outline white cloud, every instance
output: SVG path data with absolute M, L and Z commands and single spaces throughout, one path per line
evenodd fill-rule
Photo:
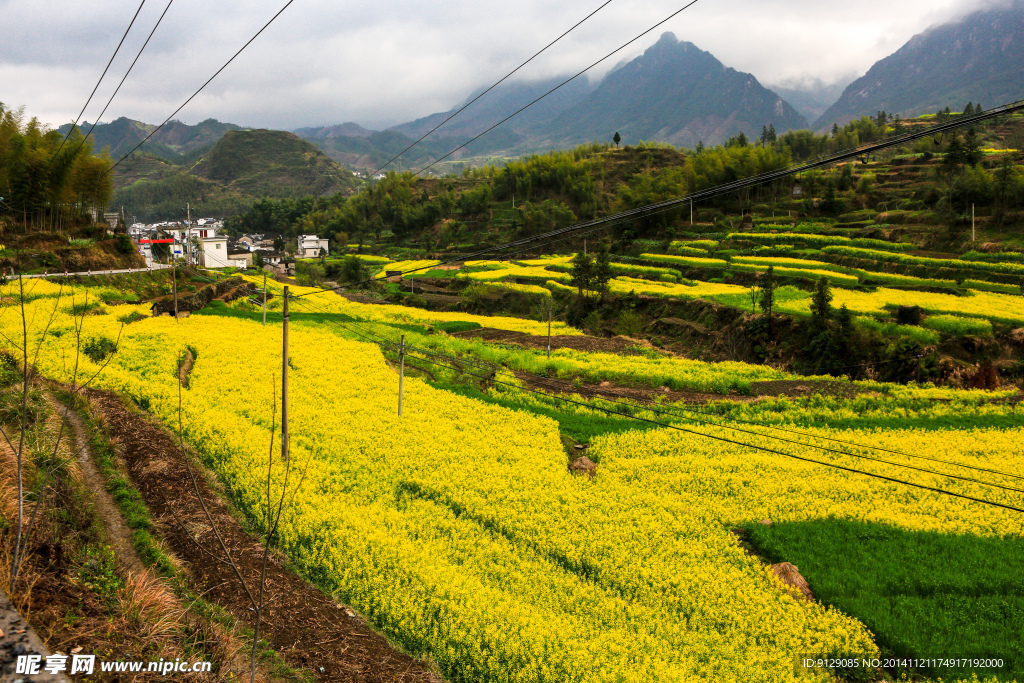
M 525 0 L 515 3 L 450 0 L 446 3 L 298 0 L 177 117 L 191 123 L 210 117 L 243 125 L 285 128 L 355 121 L 372 128 L 393 124 L 449 108 L 475 89 L 497 79 L 599 5 L 599 0 L 570 0 L 560 3 Z M 753 73 L 764 83 L 833 82 L 859 75 L 921 30 L 980 4 L 963 0 L 864 0 L 858 3 L 823 3 L 817 0 L 703 0 L 594 70 L 597 77 L 624 59 L 637 56 L 666 30 L 711 52 L 728 66 Z M 72 119 L 81 107 L 138 5 L 104 0 L 82 3 L 57 3 L 52 0 L 8 0 L 0 2 L 0 25 L 17 27 L 0 45 L 0 100 L 9 106 L 26 105 L 27 113 L 53 125 Z M 104 120 L 125 116 L 150 122 L 162 121 L 280 8 L 280 0 L 248 0 L 242 13 L 236 4 L 177 0 Z M 575 73 L 682 6 L 681 0 L 616 0 L 516 76 L 536 78 Z M 163 0 L 149 0 L 85 118 L 95 117 L 166 4 Z

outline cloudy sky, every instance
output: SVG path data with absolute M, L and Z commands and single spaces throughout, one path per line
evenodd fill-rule
M 452 107 L 474 89 L 492 83 L 600 5 L 603 0 L 519 1 L 297 0 L 177 118 L 191 124 L 210 117 L 243 125 L 289 129 L 354 121 L 374 130 Z M 595 79 L 622 60 L 636 57 L 666 30 L 712 53 L 728 66 L 751 72 L 765 84 L 784 84 L 848 82 L 922 30 L 982 5 L 985 0 L 862 0 L 855 2 L 808 0 L 702 0 L 591 71 Z M 0 0 L 0 101 L 9 107 L 26 106 L 26 113 L 54 126 L 75 119 L 141 0 Z M 278 10 L 285 0 L 173 0 L 170 11 L 102 120 L 123 116 L 154 123 L 164 120 Z M 614 0 L 607 6 L 519 73 L 528 80 L 578 72 L 678 9 L 686 0 Z M 83 119 L 94 121 L 168 2 L 146 0 L 136 23 Z

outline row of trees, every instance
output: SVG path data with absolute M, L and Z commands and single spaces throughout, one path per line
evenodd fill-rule
M 60 132 L 46 129 L 35 117 L 25 122 L 23 108 L 13 110 L 0 103 L 0 212 L 50 220 L 59 214 L 64 217 L 77 217 L 85 215 L 91 210 L 105 210 L 109 203 L 112 190 L 109 159 L 105 155 L 93 156 L 90 142 L 75 128 L 65 143 Z

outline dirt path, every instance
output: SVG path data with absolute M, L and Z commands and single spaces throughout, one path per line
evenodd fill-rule
M 135 575 L 147 570 L 133 547 L 131 529 L 126 525 L 119 509 L 106 488 L 106 479 L 95 465 L 89 445 L 89 434 L 81 418 L 73 409 L 67 412 L 67 425 L 65 429 L 65 438 L 70 438 L 85 482 L 92 495 L 95 515 L 101 520 L 107 533 L 109 545 L 114 549 L 119 565 Z M 67 407 L 51 395 L 47 396 L 57 414 L 63 416 Z
M 164 541 L 185 566 L 197 591 L 244 623 L 253 623 L 250 603 L 233 569 L 227 563 L 209 520 L 204 514 L 186 465 L 186 456 L 178 447 L 174 437 L 142 415 L 128 408 L 116 394 L 90 390 L 87 395 L 102 415 L 111 439 L 117 442 L 132 480 L 144 498 Z M 372 630 L 359 615 L 308 583 L 271 556 L 267 569 L 268 604 L 264 612 L 261 634 L 290 665 L 309 671 L 316 682 L 327 681 L 399 683 L 438 683 L 442 681 L 425 663 L 395 649 L 386 639 Z M 256 590 L 263 557 L 261 540 L 246 532 L 197 471 L 199 490 L 221 535 L 247 585 Z
M 179 382 L 182 387 L 187 389 L 189 385 L 189 376 L 194 364 L 194 358 L 191 350 L 186 350 L 185 355 L 178 373 Z

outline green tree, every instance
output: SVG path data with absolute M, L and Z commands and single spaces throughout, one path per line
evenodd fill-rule
M 943 162 L 951 175 L 962 166 L 966 158 L 963 144 L 956 132 L 952 132 L 946 147 L 946 153 Z
M 598 253 L 593 265 L 593 288 L 601 294 L 607 292 L 608 284 L 613 275 L 611 265 L 609 251 L 607 247 L 602 246 Z
M 981 145 L 976 131 L 972 125 L 968 130 L 964 137 L 963 152 L 963 161 L 968 165 L 974 166 L 979 163 L 983 159 L 984 155 L 981 149 Z
M 829 281 L 827 277 L 821 276 L 816 284 L 816 288 L 812 298 L 811 304 L 812 326 L 821 329 L 827 326 L 832 317 L 832 307 L 831 303 L 833 298 Z
M 616 130 L 613 137 L 613 141 L 616 147 L 616 149 L 621 141 L 621 137 L 620 134 Z
M 582 300 L 587 292 L 591 291 L 593 284 L 595 271 L 593 259 L 588 255 L 580 252 L 575 255 L 572 261 L 572 267 L 570 274 L 573 284 L 578 288 L 578 298 Z
M 367 279 L 367 271 L 366 266 L 363 261 L 354 255 L 349 255 L 344 258 L 341 265 L 340 278 L 342 282 L 351 283 L 361 282 Z

